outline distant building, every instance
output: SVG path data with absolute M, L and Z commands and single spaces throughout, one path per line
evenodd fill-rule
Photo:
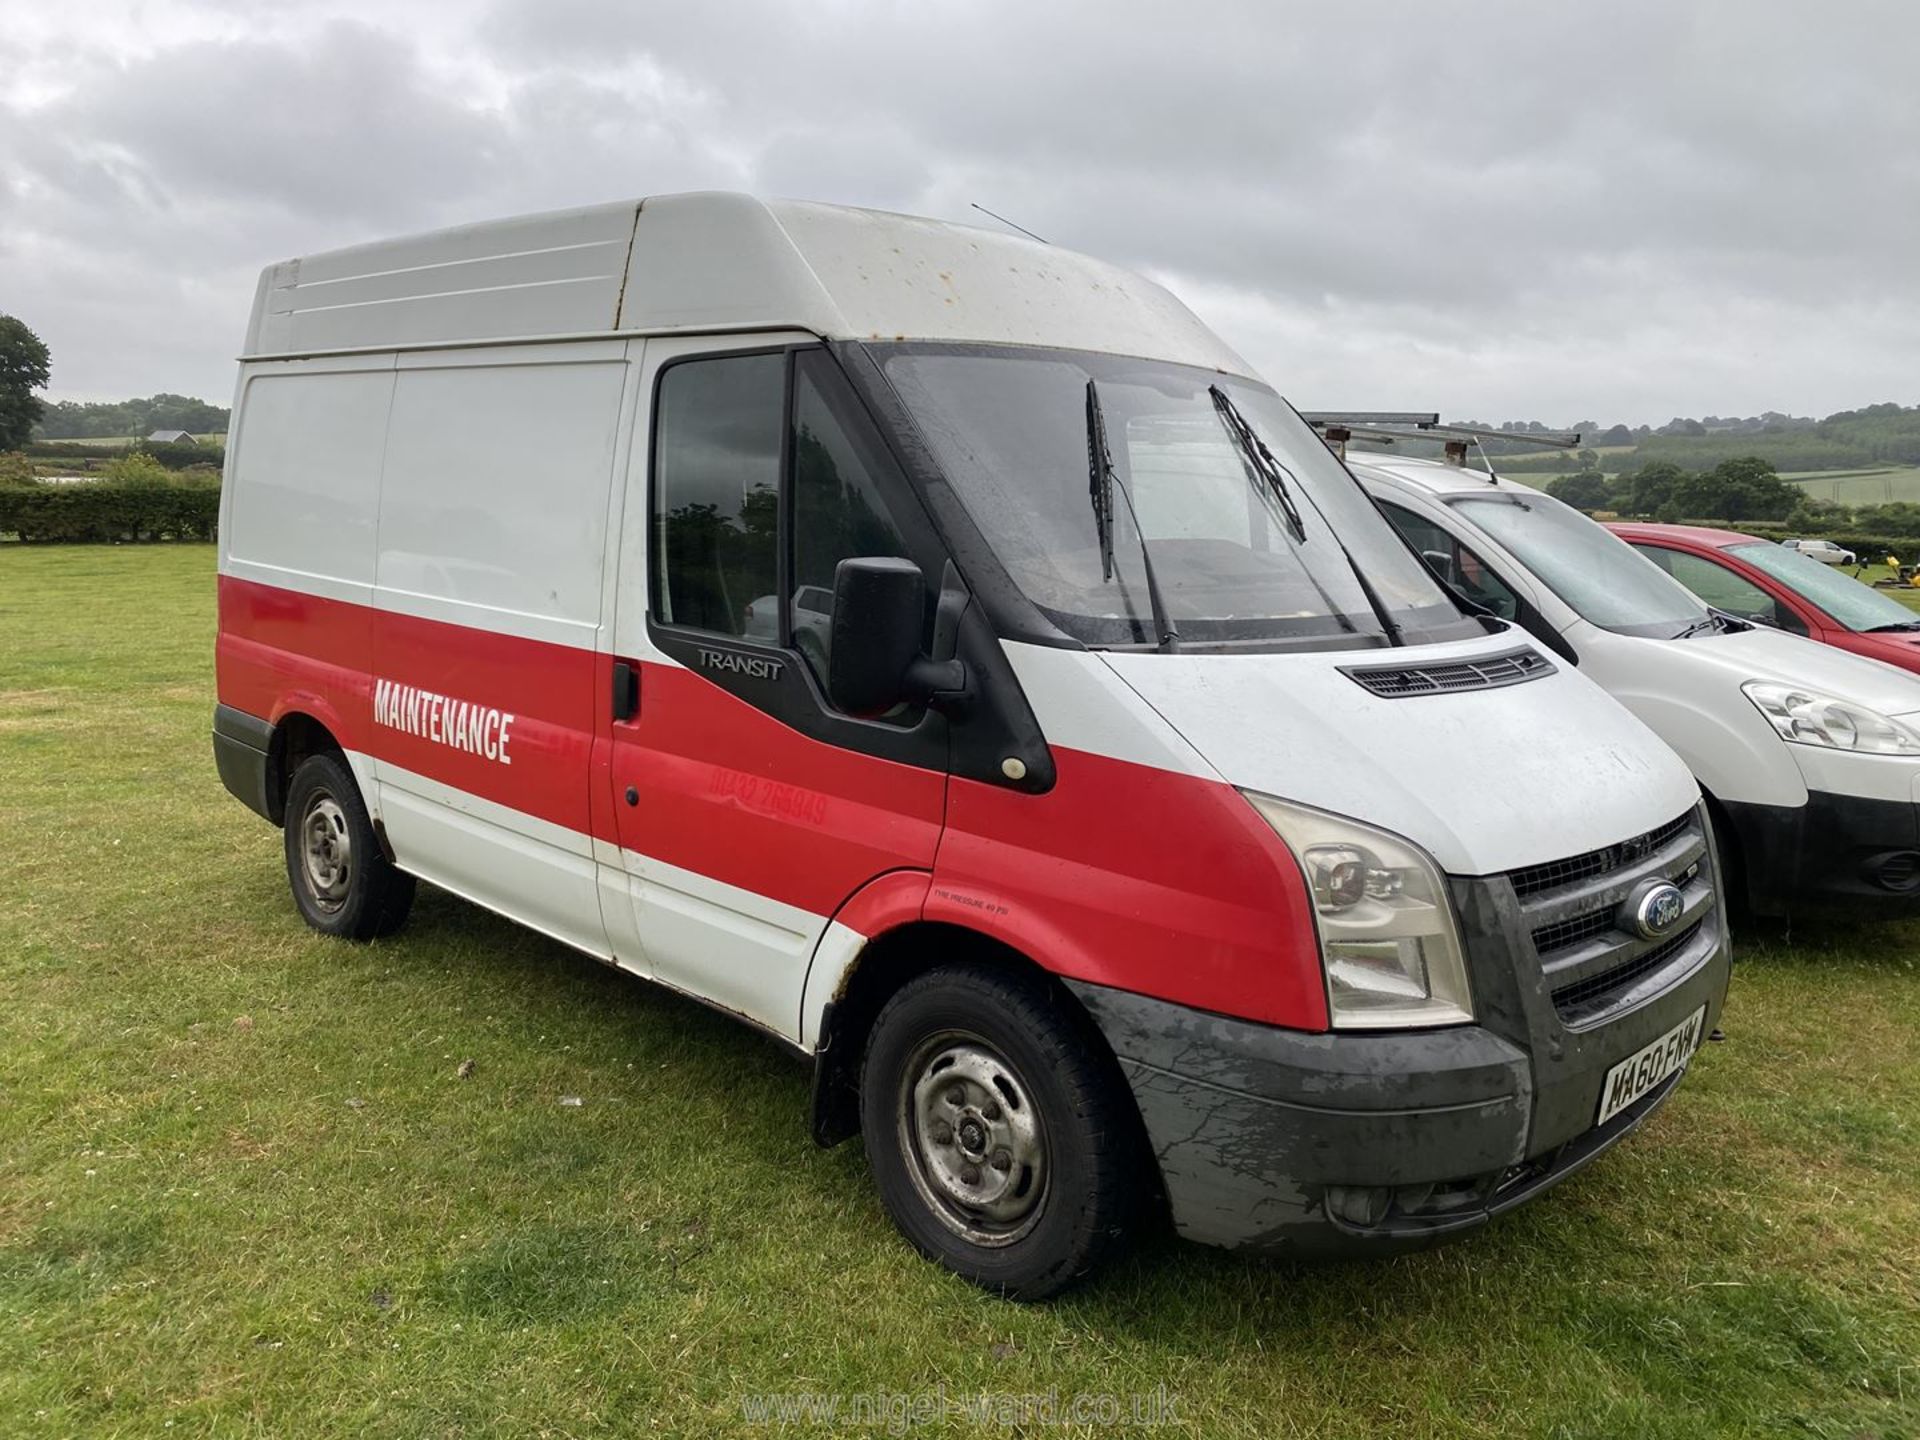
M 173 429 L 175 430 L 155 430 L 145 438 L 149 443 L 172 443 L 197 444 L 196 440 L 188 431 Z

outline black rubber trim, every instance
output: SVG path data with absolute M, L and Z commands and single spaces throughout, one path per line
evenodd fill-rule
M 216 768 L 223 783 L 229 792 L 270 823 L 276 823 L 268 781 L 269 759 L 275 727 L 267 721 L 223 704 L 217 704 L 213 717 L 212 740 Z
M 898 464 L 922 500 L 941 541 L 970 590 L 984 608 L 993 632 L 1000 638 L 1049 647 L 1084 650 L 1086 645 L 1056 628 L 1018 587 L 952 488 L 907 409 L 884 374 L 878 358 L 866 343 L 839 341 L 829 347 L 877 423 Z

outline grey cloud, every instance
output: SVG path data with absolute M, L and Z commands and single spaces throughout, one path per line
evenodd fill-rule
M 983 3 L 637 6 L 610 0 L 445 0 L 397 9 L 365 0 L 323 0 L 264 24 L 222 0 L 171 0 L 206 26 L 116 61 L 78 15 L 64 46 L 65 97 L 0 112 L 0 264 L 28 293 L 0 304 L 46 321 L 62 390 L 219 389 L 258 265 L 282 255 L 464 219 L 680 188 L 734 186 L 978 220 L 968 202 L 988 204 L 1051 239 L 1173 277 L 1235 345 L 1293 394 L 1341 403 L 1318 386 L 1442 386 L 1473 414 L 1663 420 L 1673 412 L 1827 408 L 1900 394 L 1920 365 L 1920 309 L 1909 252 L 1920 223 L 1920 91 L 1904 74 L 1920 33 L 1920 13 L 1902 4 L 1666 3 L 1225 3 L 1213 6 Z

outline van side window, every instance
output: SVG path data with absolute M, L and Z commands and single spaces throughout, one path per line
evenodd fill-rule
M 830 651 L 835 570 L 842 559 L 879 556 L 908 557 L 908 551 L 882 499 L 880 485 L 897 482 L 895 464 L 829 359 L 819 352 L 803 352 L 796 357 L 793 421 L 793 550 L 792 639 L 824 688 Z
M 785 401 L 785 355 L 768 353 L 682 361 L 661 372 L 655 421 L 655 611 L 663 621 L 730 635 L 774 641 L 778 636 L 778 499 Z
M 1456 589 L 1504 620 L 1518 620 L 1520 604 L 1517 596 L 1480 557 L 1440 526 L 1400 506 L 1382 500 L 1380 507 L 1392 524 L 1432 568 Z

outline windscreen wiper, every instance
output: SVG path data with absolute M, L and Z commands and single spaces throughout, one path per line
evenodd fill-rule
M 1224 391 L 1217 384 L 1208 389 L 1219 416 L 1240 449 L 1247 464 L 1273 493 L 1297 542 L 1306 543 L 1307 535 L 1303 522 L 1285 482 L 1285 471 Z
M 1882 633 L 1920 630 L 1920 618 L 1912 621 L 1896 622 L 1869 627 L 1861 633 Z
M 1299 543 L 1307 540 L 1304 524 L 1286 483 L 1287 469 L 1277 460 L 1220 387 L 1208 387 L 1218 415 L 1238 445 L 1250 476 L 1264 480 L 1283 512 Z M 1402 630 L 1336 529 L 1329 522 L 1310 491 L 1305 491 L 1309 503 L 1314 507 L 1339 550 L 1390 645 L 1400 646 L 1406 643 Z M 1342 613 L 1308 565 L 1302 568 L 1334 614 Z
M 1096 381 L 1089 377 L 1086 389 L 1086 413 L 1088 444 L 1090 493 L 1099 541 L 1103 581 L 1112 581 L 1114 572 L 1112 539 L 1113 495 L 1117 488 L 1138 536 L 1145 581 L 1158 650 L 1169 653 L 1178 649 L 1178 632 L 1165 607 L 1152 562 L 1151 551 L 1126 486 L 1119 479 L 1113 465 Z

